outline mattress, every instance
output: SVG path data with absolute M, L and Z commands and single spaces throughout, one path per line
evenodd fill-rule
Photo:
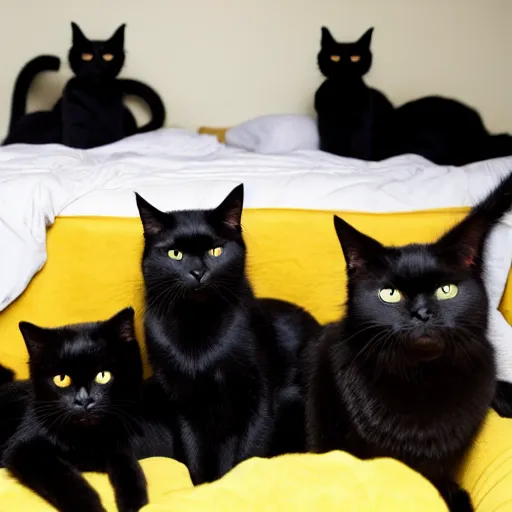
M 107 146 L 85 151 L 54 145 L 41 146 L 13 145 L 0 148 L 0 239 L 3 247 L 0 253 L 0 310 L 6 307 L 19 296 L 46 261 L 46 230 L 57 217 L 138 217 L 133 191 L 163 210 L 213 207 L 217 205 L 234 186 L 245 183 L 245 208 L 260 208 L 370 212 L 402 212 L 471 206 L 512 170 L 512 158 L 502 158 L 461 167 L 437 166 L 418 156 L 405 155 L 380 162 L 366 162 L 334 156 L 318 151 L 300 151 L 285 155 L 262 155 L 227 147 L 214 136 L 174 129 L 164 129 L 148 134 L 140 134 Z M 512 259 L 512 214 L 494 231 L 487 260 L 487 284 L 493 308 L 497 308 L 504 290 Z M 497 337 L 512 339 L 512 329 L 496 310 L 490 321 Z

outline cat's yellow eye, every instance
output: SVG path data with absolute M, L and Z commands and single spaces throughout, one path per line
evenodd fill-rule
M 114 55 L 110 53 L 105 53 L 107 54 L 103 54 L 102 58 L 107 62 L 109 62 L 113 60 L 114 59 Z
M 214 248 L 209 250 L 208 253 L 210 255 L 214 257 L 219 257 L 223 252 L 223 248 L 221 247 L 216 247 Z
M 352 55 L 350 58 L 351 62 L 356 63 L 360 61 L 361 60 L 361 56 L 357 55 Z
M 84 61 L 88 62 L 93 60 L 94 57 L 93 54 L 89 53 L 82 53 L 81 55 L 81 59 Z
M 392 288 L 384 288 L 380 290 L 379 291 L 379 296 L 380 298 L 383 302 L 392 304 L 400 302 L 402 298 L 402 295 L 400 291 L 396 289 Z
M 456 285 L 452 284 L 448 284 L 440 287 L 435 291 L 435 295 L 438 300 L 447 300 L 452 299 L 456 296 L 458 295 L 458 288 Z
M 66 388 L 70 386 L 71 384 L 71 378 L 67 375 L 61 374 L 63 375 L 57 375 L 53 377 L 53 381 L 56 386 L 60 388 Z
M 335 62 L 339 62 L 341 58 L 339 55 L 331 55 L 330 58 L 331 61 Z
M 104 385 L 108 383 L 111 380 L 112 376 L 111 372 L 107 371 L 102 371 L 97 374 L 95 378 L 95 382 L 99 384 Z
M 179 261 L 183 259 L 183 254 L 182 252 L 175 249 L 172 249 L 168 251 L 168 255 L 171 259 Z

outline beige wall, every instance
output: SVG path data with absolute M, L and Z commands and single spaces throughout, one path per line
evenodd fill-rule
M 0 111 L 1 133 L 5 132 L 9 116 L 11 91 L 17 72 L 27 60 L 41 53 L 55 54 L 64 59 L 70 44 L 70 20 L 78 22 L 87 36 L 100 39 L 108 37 L 120 23 L 127 22 L 126 45 L 128 55 L 124 75 L 145 81 L 161 93 L 168 109 L 167 124 L 194 127 L 201 124 L 230 125 L 261 114 L 311 111 L 313 94 L 321 79 L 315 63 L 322 23 L 328 25 L 338 40 L 355 40 L 370 26 L 375 26 L 373 42 L 374 66 L 368 78 L 369 83 L 381 89 L 396 103 L 428 94 L 442 94 L 458 98 L 478 108 L 490 129 L 497 131 L 512 131 L 512 0 L 17 0 L 1 0 L 0 42 L 3 75 L 0 85 Z M 33 88 L 30 108 L 47 107 L 57 96 L 69 72 L 66 64 L 57 76 L 42 75 Z

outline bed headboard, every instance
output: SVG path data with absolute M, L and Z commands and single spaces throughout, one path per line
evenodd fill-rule
M 203 126 L 198 129 L 198 133 L 203 134 L 207 134 L 216 136 L 220 143 L 225 143 L 225 135 L 228 129 L 229 128 L 219 128 Z

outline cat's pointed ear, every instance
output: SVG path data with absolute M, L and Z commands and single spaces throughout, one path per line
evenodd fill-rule
M 102 325 L 102 330 L 107 330 L 114 335 L 116 339 L 119 339 L 125 342 L 132 342 L 136 341 L 134 321 L 134 309 L 131 307 L 127 307 L 114 315 Z
M 502 180 L 500 184 L 471 210 L 467 216 L 444 235 L 434 244 L 434 249 L 441 258 L 449 264 L 453 264 L 468 270 L 481 270 L 483 256 L 486 242 L 493 228 L 512 208 L 512 174 Z
M 362 233 L 353 227 L 348 223 L 336 215 L 334 217 L 334 226 L 343 251 L 348 272 L 355 271 L 367 268 L 370 263 L 378 258 L 379 254 L 384 250 L 384 246 L 372 238 Z
M 28 322 L 19 322 L 19 328 L 23 337 L 30 357 L 32 358 L 36 358 L 41 354 L 51 341 L 55 335 L 54 330 L 40 327 Z
M 321 29 L 322 36 L 321 37 L 321 45 L 322 47 L 331 45 L 336 44 L 336 42 L 331 33 L 327 27 L 323 26 Z
M 241 220 L 243 208 L 244 190 L 243 184 L 240 184 L 232 190 L 220 205 L 213 210 L 214 216 L 219 220 L 231 228 L 238 230 L 241 230 Z
M 140 194 L 135 193 L 138 210 L 143 226 L 145 236 L 156 236 L 165 229 L 168 223 L 168 215 L 153 206 L 139 195 Z
M 80 28 L 75 22 L 71 22 L 72 32 L 72 44 L 75 45 L 79 45 L 82 43 L 89 42 L 88 38 L 85 36 Z
M 122 24 L 122 25 L 118 27 L 112 36 L 109 40 L 109 42 L 114 44 L 118 46 L 124 46 L 125 29 L 126 25 L 127 24 Z
M 374 28 L 372 27 L 365 32 L 357 42 L 356 44 L 369 50 L 370 48 L 372 37 L 373 32 Z

